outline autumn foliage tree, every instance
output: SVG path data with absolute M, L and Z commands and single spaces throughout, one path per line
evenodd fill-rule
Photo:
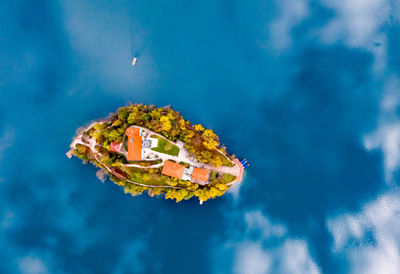
M 210 129 L 206 129 L 208 130 L 204 130 L 203 135 L 202 133 L 203 143 L 202 143 L 207 149 L 212 150 L 216 149 L 219 145 L 218 136 Z

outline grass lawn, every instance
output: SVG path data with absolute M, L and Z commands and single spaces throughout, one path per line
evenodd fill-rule
M 237 177 L 231 174 L 225 173 L 223 175 L 223 182 L 226 183 L 226 184 L 231 182 L 235 180 L 236 178 Z
M 230 167 L 234 166 L 230 160 L 223 154 L 216 150 L 212 153 L 216 153 L 213 155 L 218 155 L 222 161 L 222 166 L 226 166 Z
M 155 178 L 154 179 L 151 175 L 150 177 L 146 176 L 142 177 L 137 176 L 129 179 L 135 182 L 144 184 L 148 185 L 157 186 L 164 186 L 168 187 L 169 186 L 167 183 Z
M 221 160 L 222 158 L 222 164 L 223 166 L 227 166 L 231 167 L 235 165 L 233 164 L 232 163 L 225 155 L 222 155 Z
M 126 151 L 128 151 L 127 142 L 127 137 L 128 136 L 124 135 L 122 143 L 125 150 Z
M 154 169 L 153 173 L 151 173 L 145 170 L 139 168 L 133 167 L 121 167 L 119 168 L 128 174 L 128 179 L 135 182 L 154 186 L 170 186 L 164 181 L 163 180 L 163 176 L 157 172 L 161 172 L 156 169 Z
M 145 167 L 162 163 L 162 160 L 160 159 L 156 160 L 142 161 L 128 161 L 129 164 L 133 164 L 138 165 Z
M 153 150 L 162 153 L 174 156 L 176 156 L 178 155 L 180 150 L 177 146 L 172 144 L 166 140 L 162 138 L 159 138 L 158 141 L 158 146 L 154 148 L 151 149 Z

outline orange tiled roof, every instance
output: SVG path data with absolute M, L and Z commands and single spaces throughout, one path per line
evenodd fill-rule
M 129 137 L 139 136 L 140 134 L 140 129 L 136 127 L 129 127 L 126 131 L 126 135 Z
M 193 171 L 192 176 L 192 180 L 197 180 L 207 182 L 209 177 L 209 170 L 200 168 L 194 168 Z
M 131 161 L 135 161 L 142 160 L 142 136 L 140 136 L 140 128 L 131 127 L 126 130 L 126 134 L 128 137 L 128 160 Z
M 180 179 L 182 178 L 184 172 L 185 166 L 180 164 L 179 164 L 166 160 L 163 166 L 162 173 L 163 174 Z

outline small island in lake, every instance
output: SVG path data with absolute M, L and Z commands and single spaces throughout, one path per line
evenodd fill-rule
M 79 129 L 70 146 L 71 150 L 66 153 L 68 157 L 76 156 L 86 162 L 90 162 L 102 169 L 97 172 L 98 177 L 103 181 L 108 177 L 115 183 L 124 187 L 124 191 L 134 196 L 146 191 L 150 196 L 165 195 L 165 199 L 174 199 L 178 202 L 182 200 L 187 200 L 195 196 L 202 202 L 223 195 L 233 184 L 241 181 L 243 177 L 244 167 L 241 162 L 232 155 L 228 154 L 225 147 L 220 145 L 218 136 L 210 129 L 206 129 L 200 124 L 193 125 L 170 107 L 158 108 L 152 105 L 133 104 L 118 109 L 117 113 L 112 113 L 108 118 L 96 121 L 85 127 Z

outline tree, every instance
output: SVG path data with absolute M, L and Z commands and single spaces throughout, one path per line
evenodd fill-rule
M 191 191 L 194 191 L 198 189 L 199 188 L 199 184 L 188 182 L 191 184 L 187 185 L 187 186 L 186 188 Z
M 160 113 L 159 109 L 155 109 L 150 112 L 150 117 L 151 115 L 152 120 L 159 121 L 161 116 Z
M 91 136 L 91 137 L 95 139 L 97 143 L 101 144 L 102 143 L 105 141 L 105 136 L 104 136 L 102 131 L 94 131 Z
M 118 110 L 118 119 L 123 122 L 126 122 L 127 118 L 129 114 L 127 110 L 128 109 L 124 107 L 119 109 Z
M 182 200 L 186 197 L 187 197 L 188 193 L 188 191 L 184 189 L 179 189 L 181 190 L 177 190 L 175 193 L 175 198 L 177 203 L 178 202 Z
M 202 132 L 206 129 L 200 124 L 196 124 L 195 126 L 194 124 L 194 129 L 198 131 Z
M 208 189 L 208 193 L 210 197 L 210 198 L 214 198 L 218 196 L 220 196 L 224 194 L 224 191 L 221 190 L 215 187 L 212 187 L 212 186 Z
M 138 116 L 137 118 L 137 113 L 131 112 L 133 113 L 130 113 L 127 119 L 128 124 L 136 124 L 137 120 Z
M 218 137 L 211 129 L 208 129 L 204 131 L 202 135 L 203 141 L 203 143 L 202 144 L 208 149 L 212 150 L 216 148 L 219 144 Z
M 201 161 L 202 160 L 206 162 L 208 162 L 213 156 L 213 154 L 208 150 L 202 150 L 200 154 Z
M 96 130 L 102 130 L 107 126 L 105 124 L 101 123 L 97 123 L 92 127 Z
M 185 120 L 181 117 L 180 117 L 178 121 L 178 124 L 181 130 L 186 130 Z
M 218 183 L 214 185 L 216 186 L 215 187 L 222 191 L 224 191 L 228 189 L 230 187 L 227 185 L 222 183 Z
M 112 126 L 115 127 L 117 127 L 121 125 L 122 123 L 122 121 L 118 119 L 117 119 L 113 122 Z M 119 127 L 118 129 L 120 129 Z
M 183 198 L 186 200 L 187 200 L 191 198 L 194 196 L 194 192 L 192 191 L 187 191 L 187 195 Z
M 218 167 L 222 166 L 222 161 L 221 157 L 217 156 L 214 156 L 209 158 L 208 157 L 207 162 L 210 164 L 214 166 Z
M 161 116 L 160 121 L 162 124 L 162 126 L 163 130 L 168 132 L 169 130 L 170 132 L 172 125 L 171 127 L 171 122 L 169 118 L 166 116 Z
M 169 189 L 165 194 L 165 199 L 174 199 L 175 191 L 175 189 Z
M 147 121 L 150 121 L 151 117 L 150 114 L 146 113 L 144 114 L 143 114 L 142 118 Z
M 184 199 L 188 196 L 189 192 L 187 190 L 183 189 L 175 190 L 177 189 L 171 189 L 166 192 L 165 197 L 167 199 L 175 199 L 177 203 L 178 202 Z
M 165 179 L 167 184 L 171 186 L 177 186 L 178 184 L 178 180 L 175 178 L 164 176 Z
M 120 142 L 122 141 L 122 137 L 121 133 L 117 130 L 113 129 L 115 130 L 113 130 L 109 133 L 107 137 L 109 138 L 106 138 L 110 141 L 115 142 Z
M 191 143 L 192 138 L 193 138 L 195 133 L 193 133 L 195 132 L 191 130 L 189 131 L 188 131 L 184 138 L 184 142 L 187 144 Z
M 209 193 L 206 188 L 199 188 L 201 189 L 197 189 L 194 193 L 195 196 L 199 198 L 200 201 L 205 201 L 209 199 L 210 197 Z
M 148 192 L 149 196 L 154 197 L 156 195 L 160 195 L 162 191 L 162 188 L 150 188 L 152 189 L 148 189 Z
M 140 186 L 133 184 L 126 184 L 124 190 L 125 193 L 129 193 L 133 196 L 139 195 L 143 193 L 146 189 L 145 187 Z

